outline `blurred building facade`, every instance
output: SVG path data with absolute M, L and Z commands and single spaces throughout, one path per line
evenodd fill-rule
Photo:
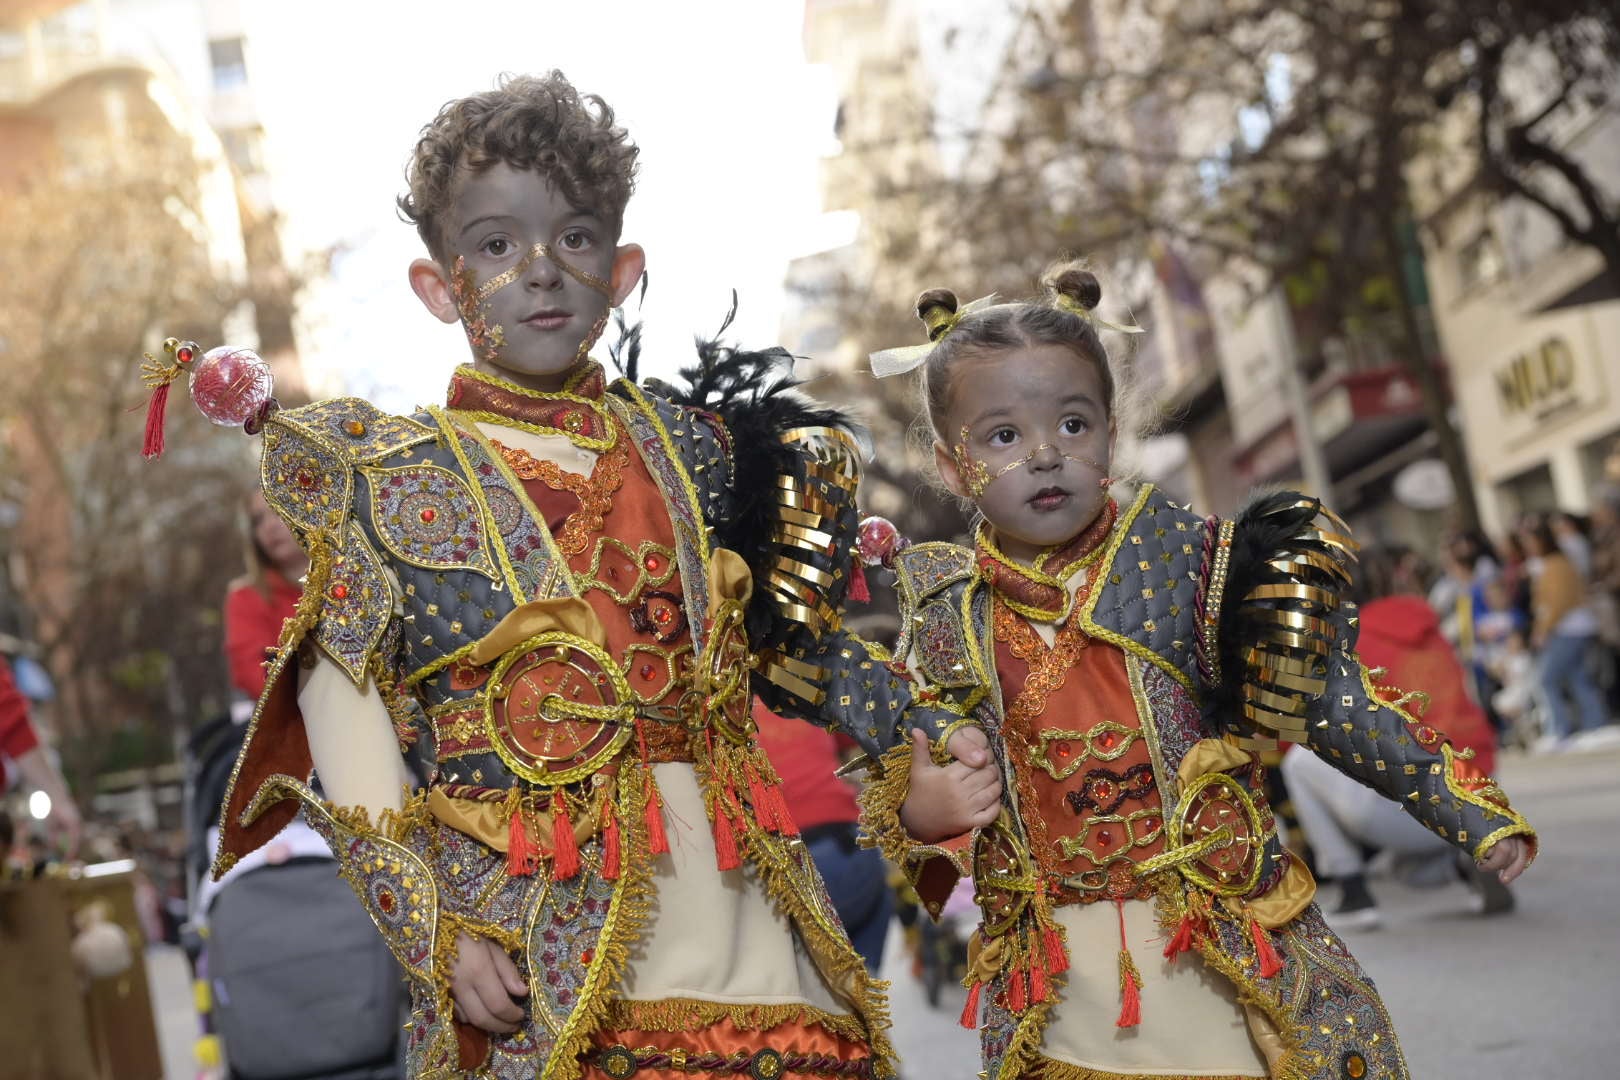
M 839 119 L 845 151 L 826 165 L 826 207 L 859 212 L 862 224 L 852 250 L 799 261 L 789 279 L 825 279 L 832 261 L 902 317 L 922 283 L 897 269 L 908 252 L 894 248 L 897 234 L 946 264 L 962 288 L 984 291 L 1003 280 L 1027 294 L 1042 263 L 1062 253 L 1044 248 L 1039 234 L 1019 238 L 1033 250 L 987 251 L 953 239 L 953 221 L 931 215 L 929 184 L 960 180 L 985 184 L 990 170 L 1012 165 L 1048 186 L 1049 203 L 1085 215 L 1087 182 L 1128 189 L 1129 175 L 1075 175 L 1061 145 L 1065 133 L 1104 124 L 1109 138 L 1133 145 L 1212 155 L 1244 135 L 1242 109 L 1193 116 L 1167 107 L 1147 94 L 1107 117 L 1079 116 L 1064 95 L 1062 74 L 1150 39 L 1155 30 L 1115 6 L 1042 0 L 1015 6 L 977 5 L 938 0 L 807 0 L 805 37 L 810 60 L 833 66 L 843 99 Z M 1142 252 L 1098 268 L 1105 285 L 1104 316 L 1115 321 L 1137 320 L 1150 331 L 1138 339 L 1108 338 L 1117 365 L 1130 371 L 1151 435 L 1123 450 L 1142 475 L 1203 512 L 1230 514 L 1257 483 L 1302 483 L 1305 475 L 1295 416 L 1302 413 L 1327 469 L 1333 503 L 1372 536 L 1418 544 L 1434 540 L 1445 526 L 1444 509 L 1410 505 L 1395 497 L 1396 481 L 1412 465 L 1435 457 L 1418 390 L 1402 363 L 1395 326 L 1326 327 L 1308 304 L 1292 303 L 1282 290 L 1261 291 L 1238 269 L 1156 237 Z M 866 371 L 857 328 L 838 328 L 805 312 L 783 330 L 786 340 L 857 373 Z M 1424 334 L 1427 359 L 1439 358 L 1416 240 L 1407 252 L 1407 290 Z M 928 116 L 932 139 L 917 140 L 911 117 Z M 1294 409 L 1283 387 L 1295 371 L 1301 383 Z M 915 340 L 902 322 L 883 345 Z M 1106 168 L 1141 168 L 1124 155 Z M 813 324 L 815 337 L 799 342 L 793 333 Z M 1285 69 L 1277 93 L 1287 93 Z
M 140 397 L 136 354 L 170 332 L 258 345 L 275 368 L 279 393 L 298 394 L 303 381 L 293 329 L 292 283 L 282 259 L 279 230 L 246 70 L 250 56 L 236 0 L 0 0 L 0 197 L 42 216 L 17 234 L 30 252 L 76 222 L 138 221 L 116 239 L 104 236 L 71 237 L 76 254 L 58 259 L 78 277 L 87 263 L 113 274 L 164 273 L 165 254 L 100 249 L 142 236 L 184 237 L 186 277 L 210 295 L 187 316 L 157 301 L 125 304 L 140 287 L 108 288 L 101 311 L 83 295 L 62 306 L 85 330 L 51 325 L 51 314 L 9 319 L 0 335 L 0 370 L 10 388 L 23 384 L 121 418 Z M 59 433 L 0 409 L 0 630 L 30 651 L 38 641 L 61 693 L 57 711 L 41 709 L 43 727 L 57 720 L 60 734 L 87 734 L 94 717 L 133 713 L 112 684 L 131 672 L 83 677 L 86 650 L 71 643 L 70 624 L 84 615 L 82 555 L 90 523 L 115 517 L 94 478 L 107 452 L 137 456 L 140 416 L 113 425 L 131 439 L 115 448 L 55 442 Z M 221 441 L 171 454 L 245 480 L 251 472 L 241 447 Z M 172 513 L 152 511 L 124 539 L 132 550 L 155 552 L 177 535 Z M 52 352 L 108 349 L 106 360 L 53 374 Z M 225 570 L 217 549 L 194 554 L 219 570 L 194 569 L 200 579 Z M 128 200 L 114 209 L 83 210 L 114 189 Z M 188 704 L 173 690 L 163 711 L 179 724 Z M 116 496 L 135 509 L 152 495 L 125 487 Z M 12 273 L 30 256 L 16 247 L 4 253 Z M 165 179 L 179 176 L 185 189 L 162 190 Z M 124 187 L 108 181 L 123 167 Z M 235 513 L 229 497 L 219 514 Z
M 1520 198 L 1502 198 L 1487 190 L 1470 158 L 1454 151 L 1467 137 L 1471 118 L 1454 117 L 1438 136 L 1434 154 L 1409 168 L 1434 295 L 1435 320 L 1452 367 L 1457 408 L 1467 443 L 1484 525 L 1492 534 L 1507 530 L 1520 514 L 1556 510 L 1586 512 L 1591 506 L 1593 489 L 1603 480 L 1603 461 L 1620 443 L 1620 279 L 1592 247 L 1571 243 L 1550 214 Z M 1611 206 L 1620 204 L 1620 107 L 1613 96 L 1607 107 L 1596 111 L 1578 102 L 1557 119 L 1557 148 L 1582 166 Z

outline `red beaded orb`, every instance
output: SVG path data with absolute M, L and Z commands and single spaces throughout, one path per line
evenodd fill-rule
M 251 349 L 220 345 L 188 365 L 190 394 L 197 407 L 212 423 L 223 426 L 240 426 L 255 417 L 271 398 L 273 380 L 268 364 Z

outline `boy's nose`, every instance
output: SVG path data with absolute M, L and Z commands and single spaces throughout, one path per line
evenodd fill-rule
M 563 273 L 547 252 L 534 260 L 525 275 L 526 283 L 529 287 L 548 290 L 557 288 L 562 282 Z

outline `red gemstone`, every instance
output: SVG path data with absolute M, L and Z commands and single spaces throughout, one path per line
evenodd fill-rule
M 639 676 L 645 680 L 649 680 L 655 675 L 655 669 L 653 665 L 649 663 L 644 663 L 638 670 Z
M 580 957 L 582 964 L 588 966 L 594 958 L 594 949 L 588 948 L 582 952 Z
M 383 890 L 378 893 L 377 901 L 380 909 L 386 914 L 391 914 L 395 906 L 395 900 L 393 895 L 390 891 Z
M 1108 829 L 1099 830 L 1098 838 L 1101 843 L 1108 844 L 1112 842 L 1112 834 Z
M 1096 740 L 1103 749 L 1111 749 L 1117 741 L 1117 734 L 1112 731 L 1106 731 Z
M 422 522 L 427 524 L 431 524 L 436 520 L 437 514 L 434 508 L 429 507 L 422 510 L 419 515 Z
M 330 590 L 330 595 L 334 598 L 340 600 L 345 599 L 348 595 L 348 589 L 346 585 L 340 583 L 332 586 Z
M 657 556 L 649 555 L 644 559 L 644 565 L 647 571 L 654 573 L 658 572 L 662 565 L 661 561 Z
M 186 364 L 190 363 L 194 355 L 193 351 L 190 348 L 182 347 L 176 351 L 176 361 L 181 364 Z
M 661 625 L 666 625 L 671 621 L 673 616 L 668 609 L 661 608 L 656 610 L 653 614 L 654 621 Z
M 296 481 L 300 487 L 309 488 L 315 485 L 315 477 L 310 473 L 306 471 L 301 471 L 296 476 Z
M 1058 741 L 1054 746 L 1055 751 L 1060 758 L 1067 758 L 1072 756 L 1073 751 L 1069 741 Z

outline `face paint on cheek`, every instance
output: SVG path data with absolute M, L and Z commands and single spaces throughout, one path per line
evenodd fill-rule
M 504 330 L 497 324 L 488 324 L 490 298 L 499 291 L 519 281 L 533 264 L 542 257 L 550 259 L 553 264 L 580 283 L 608 298 L 609 303 L 580 342 L 575 355 L 576 363 L 584 360 L 605 329 L 611 311 L 612 283 L 563 259 L 547 244 L 540 242 L 533 245 L 518 263 L 474 288 L 474 278 L 463 257 L 458 257 L 452 283 L 457 304 L 474 349 L 483 349 L 485 360 L 495 361 L 504 342 Z
M 485 361 L 493 362 L 497 359 L 504 343 L 504 330 L 500 325 L 488 323 L 488 304 L 486 300 L 488 283 L 482 288 L 477 287 L 475 274 L 466 264 L 465 256 L 457 256 L 451 275 L 451 291 L 471 347 Z
M 1045 449 L 1052 448 L 1052 444 L 1043 443 L 1019 458 L 1007 463 L 992 474 L 985 463 L 973 457 L 968 448 L 969 429 L 965 425 L 960 432 L 960 441 L 953 449 L 953 460 L 970 498 L 977 501 L 994 481 L 1019 468 L 1028 464 Z M 1075 463 L 1090 466 L 1103 474 L 1098 486 L 1105 491 L 1113 482 L 1105 466 L 1091 459 L 1063 453 L 1062 458 Z

